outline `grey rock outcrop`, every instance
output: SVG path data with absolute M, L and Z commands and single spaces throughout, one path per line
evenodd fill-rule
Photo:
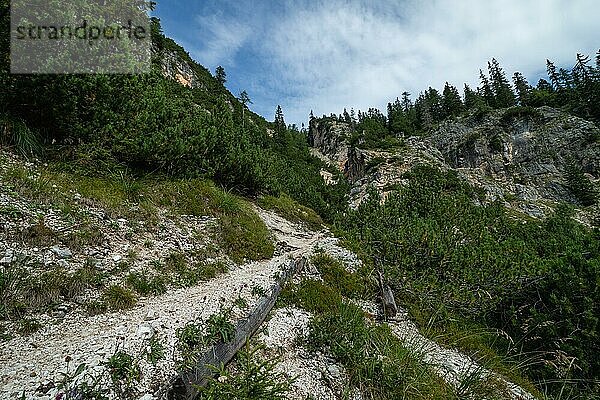
M 412 137 L 405 139 L 404 145 L 384 150 L 364 149 L 348 144 L 353 130 L 349 124 L 328 118 L 312 120 L 309 133 L 309 142 L 318 156 L 339 168 L 353 185 L 350 202 L 354 208 L 366 197 L 369 187 L 375 188 L 384 199 L 394 186 L 406 184 L 405 174 L 418 164 L 432 165 L 442 170 L 452 169 L 475 186 L 484 189 L 487 201 L 499 200 L 511 207 L 531 216 L 542 217 L 552 210 L 557 203 L 565 202 L 577 205 L 578 201 L 570 189 L 567 180 L 567 169 L 569 165 L 579 166 L 591 182 L 600 181 L 600 129 L 593 123 L 548 107 L 541 107 L 534 110 L 501 109 L 492 111 L 485 115 L 472 114 L 443 122 L 424 137 Z

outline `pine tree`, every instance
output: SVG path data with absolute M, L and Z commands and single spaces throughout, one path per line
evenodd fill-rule
M 355 111 L 353 108 L 351 108 L 350 113 L 351 120 L 353 125 L 355 125 L 357 123 L 357 119 Z
M 252 104 L 252 102 L 247 92 L 244 89 L 239 95 L 238 99 L 242 104 L 242 127 L 245 127 L 245 110 L 248 109 L 248 104 Z
M 514 85 L 517 93 L 517 98 L 520 106 L 528 106 L 532 88 L 531 87 L 524 76 L 519 72 L 515 72 L 513 78 Z
M 546 61 L 547 63 L 547 73 L 552 84 L 554 89 L 558 90 L 562 88 L 562 85 L 558 75 L 556 71 L 556 67 L 555 66 L 551 61 L 547 59 Z
M 487 77 L 480 68 L 481 88 L 478 88 L 479 95 L 484 101 L 486 105 L 493 108 L 496 105 L 494 93 Z
M 223 85 L 227 82 L 226 75 L 226 73 L 223 67 L 222 66 L 218 66 L 215 71 L 215 77 L 220 84 Z
M 343 118 L 344 122 L 348 123 L 349 125 L 352 122 L 351 119 L 350 115 L 345 107 L 343 113 Z
M 478 107 L 482 104 L 482 100 L 481 97 L 466 84 L 464 86 L 464 105 L 466 109 L 470 110 Z
M 278 105 L 275 114 L 275 118 L 274 122 L 277 128 L 283 130 L 287 127 L 286 126 L 284 119 L 284 115 L 282 109 L 280 105 Z
M 455 116 L 459 115 L 464 109 L 464 106 L 457 88 L 453 86 L 446 82 L 444 88 L 442 101 L 444 117 Z
M 585 56 L 579 53 L 578 52 L 577 56 L 577 62 L 572 72 L 573 78 L 577 84 L 585 83 L 590 80 L 593 75 L 593 71 L 592 67 L 588 65 L 590 60 L 588 56 Z
M 492 58 L 491 62 L 488 63 L 488 67 L 491 83 L 495 98 L 495 104 L 496 108 L 511 107 L 515 105 L 515 95 L 505 73 L 495 58 Z
M 410 93 L 409 93 L 405 91 L 405 92 L 402 93 L 402 100 L 401 102 L 403 111 L 406 113 L 410 113 L 409 112 L 412 107 L 412 103 L 410 99 Z

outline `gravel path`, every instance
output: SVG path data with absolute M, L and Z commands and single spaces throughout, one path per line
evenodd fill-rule
M 57 392 L 57 388 L 50 388 L 45 394 L 37 389 L 41 386 L 48 386 L 49 382 L 59 382 L 63 372 L 67 372 L 66 356 L 70 357 L 70 372 L 81 363 L 86 363 L 91 373 L 99 373 L 104 369 L 101 364 L 118 349 L 122 349 L 133 355 L 141 354 L 148 344 L 147 337 L 155 336 L 164 345 L 166 357 L 154 366 L 140 356 L 140 363 L 142 379 L 139 385 L 139 396 L 156 393 L 174 375 L 177 356 L 175 349 L 176 343 L 175 330 L 192 321 L 204 320 L 224 306 L 228 307 L 240 296 L 249 303 L 245 310 L 236 310 L 234 317 L 241 318 L 258 300 L 259 296 L 251 290 L 257 286 L 267 288 L 275 281 L 275 277 L 286 260 L 312 253 L 314 247 L 323 235 L 319 233 L 310 233 L 270 212 L 260 211 L 260 215 L 276 237 L 280 250 L 278 255 L 268 260 L 245 264 L 208 282 L 192 288 L 174 290 L 160 296 L 143 299 L 132 310 L 89 317 L 81 315 L 69 315 L 58 324 L 45 327 L 31 336 L 19 337 L 0 344 L 0 399 L 18 398 L 24 390 L 27 399 L 51 399 Z

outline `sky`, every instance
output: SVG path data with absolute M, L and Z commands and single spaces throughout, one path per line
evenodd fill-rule
M 593 59 L 600 46 L 600 8 L 596 0 L 294 0 L 158 0 L 155 15 L 161 19 L 164 32 L 185 48 L 195 60 L 213 72 L 218 65 L 223 66 L 227 74 L 227 88 L 236 95 L 245 89 L 252 100 L 251 109 L 269 120 L 273 120 L 276 106 L 281 104 L 287 123 L 306 124 L 311 109 L 316 116 L 342 113 L 343 109 L 366 110 L 373 106 L 385 110 L 387 104 L 407 90 L 413 98 L 430 86 L 442 90 L 446 81 L 462 90 L 464 83 L 477 87 L 480 68 L 486 69 L 488 60 L 495 56 L 510 77 L 517 70 L 534 84 L 545 75 L 546 59 L 550 59 L 558 66 L 572 68 L 577 52 L 589 55 Z

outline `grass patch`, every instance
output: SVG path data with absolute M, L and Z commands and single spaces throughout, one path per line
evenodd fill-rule
M 23 167 L 14 167 L 5 172 L 6 179 L 13 183 L 12 188 L 28 199 L 39 201 L 54 205 L 70 214 L 74 212 L 72 207 L 73 201 L 69 193 L 77 192 L 83 197 L 84 201 L 105 209 L 112 218 L 121 217 L 145 222 L 145 226 L 154 226 L 158 223 L 157 207 L 165 207 L 182 214 L 197 216 L 209 215 L 219 217 L 220 221 L 220 239 L 226 252 L 235 262 L 240 263 L 246 260 L 257 260 L 269 258 L 273 255 L 274 249 L 267 227 L 246 201 L 228 191 L 218 188 L 210 181 L 198 179 L 180 180 L 169 180 L 150 175 L 138 178 L 125 171 L 97 176 L 80 175 L 80 171 L 63 172 L 67 167 L 56 164 L 48 168 L 31 171 Z M 64 237 L 62 241 L 76 249 L 86 245 L 97 244 L 102 241 L 102 236 L 94 226 L 84 224 L 84 226 Z M 53 233 L 44 226 L 42 221 L 23 234 L 26 240 L 42 245 L 57 239 Z M 296 212 L 314 222 L 318 218 L 314 212 L 296 205 Z M 286 204 L 292 201 L 288 198 Z
M 128 275 L 125 282 L 138 293 L 142 295 L 159 295 L 165 293 L 167 290 L 167 284 L 166 279 L 162 276 L 153 276 L 147 271 L 138 272 L 133 272 Z
M 313 313 L 322 313 L 336 310 L 341 303 L 342 299 L 341 295 L 330 287 L 316 280 L 305 280 L 296 285 L 291 284 L 287 284 L 282 291 L 277 301 L 280 306 L 287 305 L 294 305 Z
M 373 325 L 365 321 L 364 312 L 354 305 L 340 302 L 334 311 L 328 311 L 317 316 L 311 321 L 308 339 L 308 346 L 314 350 L 327 351 L 339 362 L 345 366 L 351 384 L 359 389 L 365 398 L 390 399 L 406 398 L 413 399 L 457 399 L 452 389 L 426 365 L 420 361 L 419 354 L 406 348 L 391 332 L 386 325 Z
M 104 237 L 103 233 L 99 227 L 88 223 L 85 223 L 78 228 L 67 233 L 61 238 L 61 242 L 73 250 L 80 250 L 87 246 L 96 246 L 102 244 Z
M 222 261 L 216 261 L 208 264 L 200 263 L 196 264 L 196 268 L 199 279 L 203 281 L 207 281 L 216 278 L 220 274 L 228 272 L 228 268 L 226 264 Z
M 25 317 L 28 313 L 45 311 L 60 302 L 71 299 L 80 294 L 87 288 L 94 287 L 100 287 L 105 277 L 97 271 L 89 267 L 85 267 L 71 274 L 60 268 L 48 271 L 38 275 L 34 275 L 27 271 L 22 264 L 23 261 L 19 261 L 0 269 L 0 319 L 20 319 Z
M 17 329 L 18 333 L 19 333 L 23 335 L 30 335 L 38 331 L 38 330 L 42 328 L 41 324 L 38 320 L 29 318 L 24 318 L 24 319 L 19 320 Z
M 117 285 L 114 285 L 107 288 L 104 293 L 104 298 L 109 308 L 113 310 L 122 310 L 131 308 L 137 303 L 137 299 L 134 293 L 130 290 Z
M 292 222 L 303 223 L 308 228 L 315 231 L 320 231 L 323 227 L 323 222 L 320 216 L 313 210 L 298 203 L 286 194 L 280 194 L 279 197 L 269 196 L 261 196 L 258 200 L 258 205 L 263 208 L 268 210 L 272 210 L 279 214 L 283 217 Z
M 341 262 L 324 253 L 317 253 L 311 260 L 321 275 L 322 279 L 330 286 L 344 296 L 349 297 L 357 297 L 365 291 L 365 286 L 358 275 L 348 272 Z
M 21 232 L 21 239 L 26 243 L 36 246 L 48 246 L 54 244 L 57 240 L 57 233 L 47 226 L 46 226 L 44 218 L 39 218 L 35 224 L 25 228 Z
M 176 336 L 178 340 L 177 345 L 181 358 L 178 364 L 178 369 L 185 370 L 195 367 L 199 357 L 208 346 L 221 342 L 226 343 L 232 340 L 235 333 L 235 327 L 231 321 L 231 315 L 232 309 L 222 308 L 219 312 L 210 316 L 205 323 L 196 323 L 192 322 L 187 324 L 183 327 L 176 330 Z
M 274 251 L 274 247 L 269 230 L 261 219 L 251 208 L 248 204 L 244 203 L 240 199 L 240 211 L 234 214 L 223 214 L 221 217 L 221 239 L 226 252 L 235 263 L 242 263 L 247 260 L 258 260 L 272 258 Z
M 422 333 L 427 337 L 446 347 L 456 349 L 470 356 L 482 366 L 503 376 L 512 382 L 517 384 L 535 396 L 542 397 L 538 389 L 527 379 L 522 375 L 524 355 L 520 349 L 512 348 L 509 342 L 499 334 L 473 322 L 465 319 L 458 319 L 449 315 L 434 315 L 417 305 L 412 305 L 409 309 L 411 317 L 423 328 Z M 473 377 L 464 377 L 467 381 Z M 504 349 L 503 355 L 499 350 Z M 485 384 L 481 389 L 485 390 Z M 530 358 L 530 362 L 535 361 Z

